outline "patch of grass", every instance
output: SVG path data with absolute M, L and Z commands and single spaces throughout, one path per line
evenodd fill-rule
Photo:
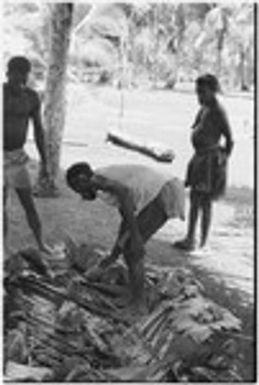
M 254 192 L 252 188 L 246 187 L 232 187 L 234 186 L 228 188 L 226 195 L 224 198 L 224 202 L 234 207 L 234 216 L 229 224 L 231 226 L 238 228 L 246 228 L 250 227 L 250 228 L 254 226 L 255 211 L 254 198 Z
M 227 190 L 226 195 L 224 199 L 227 203 L 235 205 L 244 205 L 253 206 L 254 204 L 254 190 L 248 187 L 244 186 L 240 187 L 230 186 Z

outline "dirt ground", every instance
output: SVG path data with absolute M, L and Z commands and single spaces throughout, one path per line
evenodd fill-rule
M 252 115 L 253 107 L 252 100 L 248 98 L 232 98 L 227 100 L 228 108 L 232 112 L 233 128 L 236 144 L 229 168 L 229 188 L 226 199 L 215 205 L 209 248 L 206 252 L 190 254 L 180 252 L 172 247 L 173 242 L 184 236 L 187 224 L 177 220 L 170 220 L 148 244 L 146 261 L 162 265 L 190 267 L 205 286 L 208 295 L 217 303 L 228 308 L 243 321 L 243 336 L 240 340 L 240 351 L 243 356 L 243 364 L 244 377 L 249 381 L 254 380 L 254 296 L 255 292 L 253 178 L 254 174 L 253 161 L 253 132 Z M 119 126 L 118 112 L 119 95 L 115 91 L 93 90 L 89 94 L 80 87 L 77 93 L 69 93 L 67 124 L 62 152 L 61 164 L 64 169 L 73 162 L 87 160 L 95 167 L 115 163 L 138 163 L 147 164 L 160 168 L 171 168 L 172 172 L 180 178 L 184 177 L 186 164 L 191 154 L 188 128 L 191 124 L 197 108 L 194 95 L 190 94 L 140 94 L 126 98 L 122 129 L 140 138 L 151 138 L 155 141 L 163 142 L 173 147 L 176 153 L 176 160 L 171 165 L 159 164 L 145 157 L 105 143 L 106 134 L 109 127 Z M 84 242 L 110 249 L 114 240 L 119 220 L 118 215 L 110 208 L 99 202 L 90 203 L 84 202 L 66 187 L 61 174 L 61 195 L 59 199 L 37 199 L 37 205 L 42 221 L 46 238 L 50 244 L 58 243 L 67 231 L 78 242 Z M 32 235 L 26 225 L 24 214 L 13 194 L 9 202 L 10 226 L 9 243 L 14 251 L 33 243 Z M 27 149 L 32 158 L 36 157 L 35 147 L 29 142 Z M 35 163 L 31 168 L 32 175 L 35 175 Z M 186 198 L 186 213 L 188 210 L 188 192 Z
M 87 85 L 69 85 L 67 100 L 68 109 L 61 160 L 61 164 L 64 169 L 74 162 L 84 160 L 88 161 L 95 167 L 116 163 L 136 163 L 145 164 L 162 170 L 168 170 L 180 178 L 184 178 L 187 163 L 192 153 L 190 142 L 190 127 L 198 107 L 195 94 L 191 92 L 181 92 L 130 90 L 122 92 L 106 87 L 94 88 Z M 224 94 L 221 98 L 227 110 L 232 128 L 235 145 L 229 164 L 227 200 L 217 203 L 214 208 L 213 231 L 211 235 L 210 250 L 206 255 L 193 255 L 192 259 L 195 265 L 204 267 L 211 271 L 216 272 L 230 285 L 237 287 L 249 296 L 253 298 L 253 234 L 254 214 L 253 210 L 254 160 L 253 100 L 250 93 L 232 96 Z M 159 163 L 143 155 L 114 146 L 105 142 L 107 132 L 114 128 L 118 129 L 143 141 L 151 141 L 164 143 L 175 151 L 176 157 L 172 164 Z M 179 223 L 171 223 L 157 236 L 171 243 L 172 233 L 175 238 L 183 236 L 187 224 Z M 32 156 L 36 156 L 35 147 L 29 142 L 28 151 Z M 119 116 L 122 97 L 124 106 L 123 117 Z M 186 213 L 188 210 L 188 198 L 187 202 Z
M 247 216 L 241 221 L 238 215 L 240 208 L 237 204 L 233 205 L 222 203 L 215 207 L 213 226 L 209 244 L 210 248 L 206 253 L 187 254 L 172 247 L 172 243 L 184 235 L 186 223 L 179 220 L 172 220 L 165 225 L 147 245 L 146 262 L 166 266 L 181 266 L 189 268 L 204 286 L 207 296 L 220 305 L 232 311 L 243 322 L 242 337 L 239 341 L 242 358 L 243 377 L 252 382 L 254 375 L 254 341 L 255 325 L 254 300 L 253 229 L 252 222 L 248 223 Z M 49 244 L 54 245 L 60 243 L 67 232 L 79 244 L 83 242 L 104 249 L 110 249 L 115 239 L 119 218 L 114 210 L 97 201 L 93 203 L 82 201 L 62 183 L 63 188 L 62 195 L 59 199 L 37 199 L 36 203 L 43 223 L 45 236 Z M 13 195 L 10 200 L 10 226 L 9 243 L 14 251 L 34 244 L 33 238 L 26 224 L 23 212 L 18 203 L 17 198 Z M 247 206 L 247 213 L 252 206 Z

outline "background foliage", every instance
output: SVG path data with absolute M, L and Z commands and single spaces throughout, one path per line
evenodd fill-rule
M 96 5 L 77 2 L 74 7 L 72 40 L 69 58 L 69 77 L 75 80 L 97 82 L 111 82 L 112 84 L 137 87 L 142 86 L 173 88 L 177 82 L 192 81 L 199 73 L 209 71 L 217 74 L 228 89 L 249 90 L 253 84 L 254 48 L 254 5 L 247 3 L 154 3 L 138 4 L 130 3 L 102 4 Z M 12 54 L 23 53 L 30 57 L 36 67 L 36 76 L 39 81 L 44 78 L 48 56 L 48 43 L 49 17 L 52 5 L 48 3 L 35 2 L 31 3 L 15 3 L 6 1 L 3 8 L 4 14 L 4 57 L 6 61 Z

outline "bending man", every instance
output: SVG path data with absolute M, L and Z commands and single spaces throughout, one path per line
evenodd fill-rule
M 98 197 L 105 201 L 107 204 L 115 206 L 119 210 L 122 220 L 116 241 L 110 255 L 101 264 L 101 269 L 106 268 L 118 258 L 122 252 L 128 268 L 131 293 L 131 302 L 136 305 L 142 305 L 144 302 L 144 267 L 143 258 L 145 253 L 144 245 L 149 239 L 154 234 L 164 225 L 169 218 L 174 218 L 178 217 L 184 220 L 184 186 L 180 180 L 169 175 L 165 175 L 150 168 L 138 165 L 112 165 L 104 168 L 100 168 L 95 171 L 86 163 L 82 162 L 74 165 L 68 169 L 66 177 L 68 185 L 85 199 L 89 200 L 93 200 Z

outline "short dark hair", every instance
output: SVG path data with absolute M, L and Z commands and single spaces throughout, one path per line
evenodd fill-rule
M 90 165 L 86 162 L 79 162 L 69 167 L 66 172 L 66 179 L 67 183 L 73 190 L 77 191 L 77 184 L 76 179 L 79 175 L 83 175 L 90 179 L 93 175 L 93 171 Z
M 216 76 L 208 73 L 198 77 L 196 80 L 196 85 L 199 87 L 206 86 L 210 88 L 213 92 L 220 92 L 221 88 L 218 80 Z
M 31 64 L 29 60 L 26 57 L 22 56 L 14 56 L 9 60 L 7 65 L 8 69 L 8 72 L 17 71 L 21 72 L 26 74 L 30 72 L 31 68 Z

